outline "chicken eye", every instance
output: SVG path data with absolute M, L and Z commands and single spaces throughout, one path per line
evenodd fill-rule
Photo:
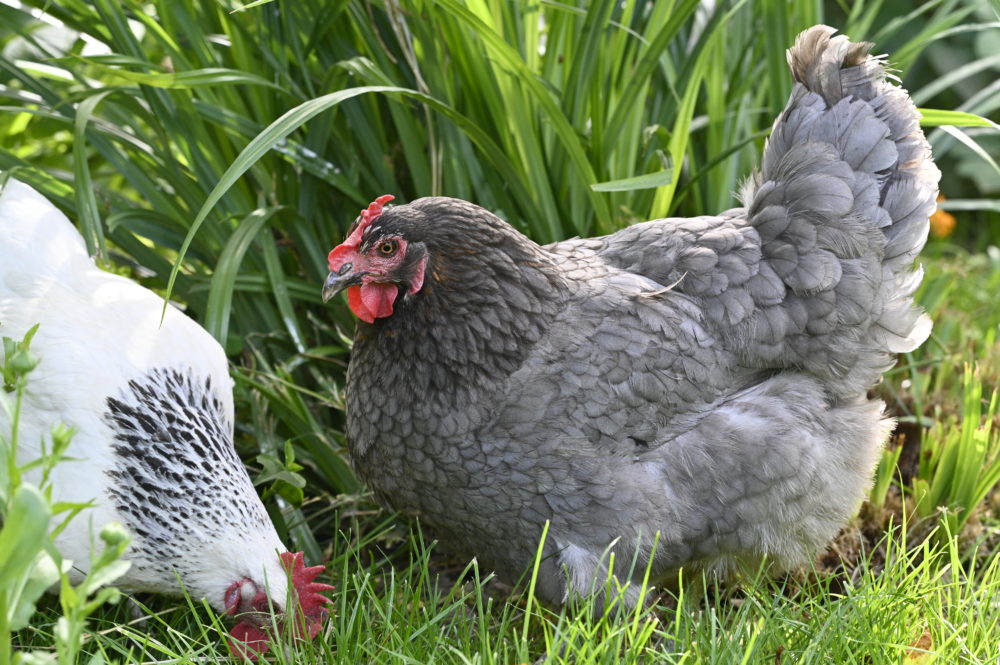
M 390 256 L 395 253 L 397 247 L 395 241 L 386 241 L 381 243 L 378 247 L 378 251 L 382 254 L 386 256 Z

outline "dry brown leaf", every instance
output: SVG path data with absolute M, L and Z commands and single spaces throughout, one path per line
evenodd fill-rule
M 926 665 L 930 663 L 935 655 L 933 652 L 933 641 L 928 627 L 924 626 L 921 634 L 909 647 L 906 660 L 909 665 Z

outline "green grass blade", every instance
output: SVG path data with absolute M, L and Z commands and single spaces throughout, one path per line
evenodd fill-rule
M 233 294 L 240 263 L 256 237 L 281 208 L 257 209 L 242 220 L 227 242 L 220 255 L 219 261 L 212 275 L 203 325 L 220 343 L 225 344 L 228 333 Z
M 74 134 L 74 153 L 73 157 L 76 186 L 75 190 L 78 214 L 89 254 L 103 259 L 106 255 L 104 233 L 99 214 L 92 180 L 88 164 L 86 143 L 88 122 L 98 104 L 115 90 L 108 90 L 88 97 L 80 104 L 76 114 Z
M 926 127 L 950 126 L 963 127 L 990 127 L 1000 130 L 1000 125 L 988 119 L 976 114 L 958 111 L 920 108 L 918 110 L 921 115 L 920 124 Z
M 673 169 L 667 169 L 652 173 L 621 179 L 592 184 L 591 189 L 602 192 L 613 192 L 632 191 L 642 189 L 656 188 L 668 185 L 673 181 Z
M 941 130 L 955 138 L 981 158 L 1000 176 L 1000 167 L 990 154 L 978 143 L 956 127 L 949 125 L 942 125 Z

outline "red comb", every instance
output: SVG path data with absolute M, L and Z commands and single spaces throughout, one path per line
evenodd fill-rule
M 362 210 L 360 214 L 362 220 L 362 224 L 373 221 L 382 213 L 384 205 L 395 198 L 393 195 L 387 194 L 379 197 L 373 202 L 368 207 L 366 210 Z
M 309 634 L 310 638 L 314 637 L 322 627 L 321 622 L 329 612 L 328 606 L 332 601 L 321 593 L 334 589 L 331 585 L 315 582 L 315 578 L 326 570 L 323 565 L 305 567 L 303 552 L 292 553 L 284 552 L 279 555 L 285 567 L 290 573 L 291 579 Z
M 360 248 L 362 235 L 367 227 L 382 214 L 384 205 L 395 199 L 393 195 L 387 194 L 379 197 L 364 210 L 360 211 L 360 217 L 343 243 L 334 248 L 328 255 L 328 261 L 331 271 L 337 270 L 341 265 L 335 263 L 339 256 L 348 255 Z

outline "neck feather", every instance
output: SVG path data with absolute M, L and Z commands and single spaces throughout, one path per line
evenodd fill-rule
M 549 254 L 513 230 L 499 234 L 484 234 L 474 244 L 466 241 L 456 248 L 439 247 L 431 251 L 423 288 L 416 294 L 399 296 L 393 316 L 369 324 L 359 323 L 352 359 L 352 390 L 363 392 L 386 386 L 402 399 L 408 397 L 445 409 L 453 409 L 492 391 L 520 366 L 536 342 L 541 338 L 565 300 L 565 286 Z M 370 387 L 357 385 L 371 380 Z

